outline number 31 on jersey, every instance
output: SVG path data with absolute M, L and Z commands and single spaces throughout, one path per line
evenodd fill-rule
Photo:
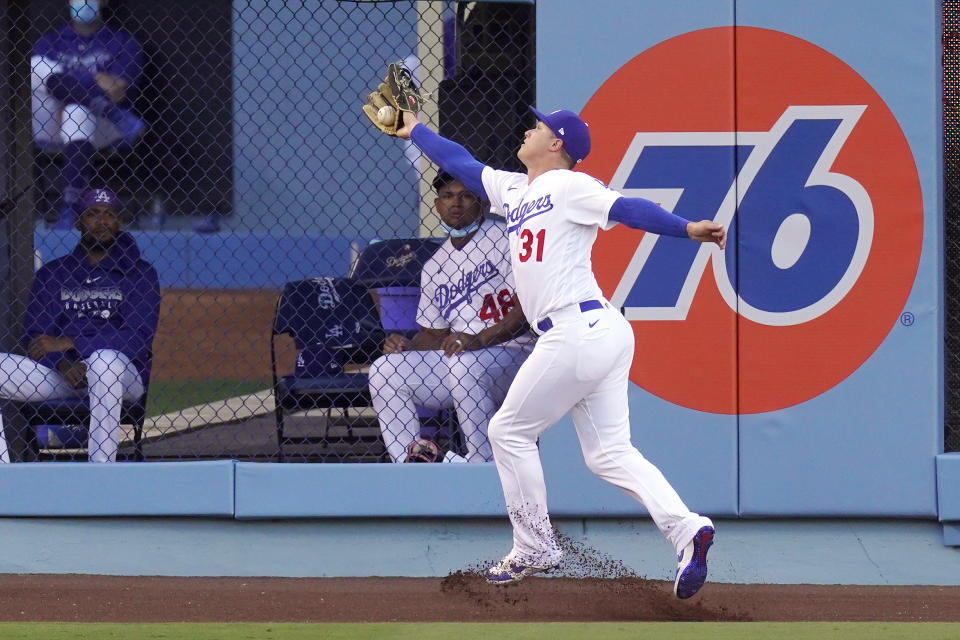
M 535 256 L 535 261 L 542 263 L 546 229 L 542 229 L 534 235 L 529 229 L 523 229 L 520 234 L 520 249 L 518 257 L 521 262 L 527 262 L 530 258 Z

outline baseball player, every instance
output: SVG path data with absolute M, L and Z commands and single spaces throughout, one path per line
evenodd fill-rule
M 120 436 L 120 414 L 123 400 L 136 400 L 143 395 L 149 367 L 151 345 L 159 317 L 160 295 L 157 271 L 141 258 L 133 237 L 121 231 L 117 197 L 107 189 L 93 189 L 83 199 L 85 207 L 76 224 L 82 235 L 75 251 L 40 268 L 36 274 L 24 323 L 24 335 L 28 356 L 0 353 L 0 399 L 30 402 L 75 396 L 90 397 L 89 460 L 93 462 L 115 462 Z M 11 462 L 5 438 L 0 437 L 0 461 Z M 23 450 L 23 439 L 11 443 Z M 0 435 L 5 431 L 0 419 Z
M 441 173 L 433 183 L 437 191 L 435 205 L 449 238 L 425 264 L 422 270 L 417 322 L 421 328 L 411 339 L 393 333 L 385 339 L 384 354 L 374 362 L 368 375 L 373 405 L 377 412 L 387 450 L 394 462 L 404 462 L 411 446 L 418 439 L 420 427 L 416 406 L 434 409 L 455 408 L 466 447 L 467 462 L 490 461 L 493 457 L 487 434 L 487 426 L 503 398 L 512 379 L 532 348 L 534 337 L 528 333 L 490 347 L 460 353 L 450 358 L 444 357 L 441 347 L 445 338 L 455 332 L 477 333 L 501 321 L 513 307 L 514 292 L 505 222 L 484 215 L 481 201 L 450 175 Z
M 726 230 L 712 221 L 689 222 L 645 199 L 624 197 L 588 175 L 570 170 L 591 150 L 587 125 L 573 112 L 562 110 L 544 114 L 531 107 L 539 122 L 527 132 L 517 154 L 527 173 L 504 172 L 482 165 L 461 146 L 438 135 L 419 122 L 415 113 L 405 111 L 398 137 L 411 139 L 427 156 L 505 213 L 518 305 L 503 321 L 476 334 L 453 332 L 443 341 L 444 352 L 453 355 L 491 346 L 531 328 L 541 337 L 514 379 L 502 406 L 489 424 L 489 435 L 514 533 L 513 549 L 484 575 L 490 583 L 507 584 L 555 567 L 563 556 L 549 520 L 544 479 L 537 446 L 538 437 L 570 411 L 587 464 L 594 473 L 624 490 L 645 505 L 655 524 L 677 551 L 678 561 L 674 590 L 679 598 L 690 598 L 706 582 L 706 555 L 715 535 L 711 520 L 690 511 L 659 470 L 631 444 L 628 413 L 628 373 L 633 358 L 634 338 L 630 324 L 604 298 L 591 270 L 591 250 L 598 228 L 608 229 L 618 222 L 637 229 L 725 246 Z
M 32 114 L 33 138 L 38 147 L 62 152 L 64 157 L 63 176 L 65 185 L 60 217 L 54 228 L 71 229 L 79 211 L 81 197 L 88 189 L 91 156 L 98 149 L 123 142 L 131 145 L 146 127 L 129 109 L 129 95 L 141 72 L 143 53 L 137 41 L 126 32 L 113 29 L 103 23 L 102 13 L 109 0 L 69 0 L 70 22 L 42 36 L 35 45 L 31 56 Z

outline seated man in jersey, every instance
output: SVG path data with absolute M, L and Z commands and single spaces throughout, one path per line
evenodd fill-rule
M 515 374 L 533 346 L 532 334 L 486 349 L 466 352 L 447 358 L 441 349 L 443 338 L 452 332 L 476 332 L 499 321 L 513 306 L 514 288 L 505 221 L 485 215 L 484 203 L 451 176 L 441 173 L 433 182 L 438 194 L 434 204 L 449 238 L 424 265 L 421 276 L 421 288 L 417 321 L 421 328 L 411 339 L 394 333 L 385 339 L 384 354 L 371 365 L 369 381 L 373 405 L 377 412 L 386 448 L 393 462 L 421 461 L 430 454 L 421 449 L 418 407 L 437 409 L 455 408 L 464 440 L 467 462 L 492 461 L 492 452 L 487 436 L 487 424 L 497 410 Z
M 123 433 L 120 424 L 122 401 L 133 401 L 143 396 L 150 361 L 151 347 L 159 317 L 160 295 L 157 271 L 143 259 L 132 236 L 122 231 L 117 196 L 107 189 L 93 189 L 83 197 L 83 210 L 75 224 L 82 234 L 74 251 L 47 264 L 37 270 L 24 322 L 24 340 L 27 356 L 0 352 L 0 399 L 33 402 L 76 396 L 89 397 L 90 417 L 88 455 L 91 462 L 114 462 Z M 0 461 L 22 461 L 28 454 L 25 437 L 7 418 L 6 439 L 0 436 Z

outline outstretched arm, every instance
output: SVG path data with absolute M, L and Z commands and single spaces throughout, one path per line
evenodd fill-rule
M 482 176 L 484 165 L 477 160 L 461 145 L 445 138 L 420 123 L 415 113 L 403 111 L 404 126 L 396 132 L 397 137 L 411 140 L 429 158 L 464 184 L 471 192 L 484 199 L 488 199 L 483 187 Z
M 609 210 L 609 219 L 624 224 L 629 227 L 663 235 L 689 238 L 699 242 L 714 242 L 723 250 L 726 242 L 726 232 L 721 225 L 709 220 L 691 222 L 664 209 L 652 201 L 641 198 L 620 197 L 616 200 Z
M 720 249 L 724 249 L 726 244 L 727 234 L 726 230 L 716 222 L 709 220 L 702 220 L 698 222 L 689 222 L 687 226 L 687 236 L 693 240 L 700 242 L 712 242 L 718 245 Z

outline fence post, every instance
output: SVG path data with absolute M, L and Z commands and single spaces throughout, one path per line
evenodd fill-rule
M 29 32 L 30 20 L 27 3 L 8 2 L 3 4 L 2 25 L 2 48 L 6 62 L 4 71 L 0 76 L 0 99 L 2 103 L 3 120 L 8 123 L 0 133 L 0 140 L 6 152 L 2 155 L 0 175 L 0 190 L 4 195 L 4 200 L 23 193 L 2 209 L 3 218 L 0 227 L 1 265 L 0 297 L 2 309 L 0 317 L 0 350 L 11 351 L 19 340 L 22 320 L 32 280 L 34 257 L 33 228 L 34 224 L 32 183 L 32 144 L 30 102 L 30 43 L 17 35 Z

